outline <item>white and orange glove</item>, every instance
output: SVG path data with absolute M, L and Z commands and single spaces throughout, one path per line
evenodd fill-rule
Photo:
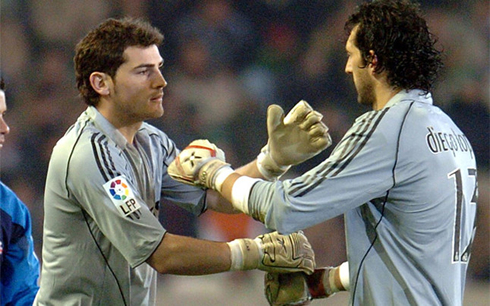
M 199 139 L 191 142 L 171 163 L 168 168 L 168 174 L 175 180 L 188 184 L 213 189 L 219 191 L 221 190 L 221 185 L 228 175 L 234 171 L 225 160 L 225 155 L 223 151 L 207 140 Z M 217 180 L 219 171 L 224 174 L 221 180 Z
M 267 273 L 264 280 L 265 290 L 265 295 L 268 301 L 271 306 L 302 305 L 308 305 L 311 300 L 325 298 L 329 297 L 340 291 L 349 291 L 349 278 L 348 263 L 344 262 L 342 265 L 335 267 L 329 267 L 317 268 L 310 276 L 303 273 Z
M 323 117 L 320 113 L 316 111 L 305 101 L 301 99 L 284 118 L 284 110 L 278 105 L 269 105 L 267 113 L 268 142 L 262 149 L 257 158 L 257 166 L 263 177 L 269 180 L 275 180 L 285 173 L 291 166 L 299 164 L 315 156 L 332 144 L 332 140 L 328 132 L 328 127 L 321 121 Z
M 300 272 L 306 275 L 313 273 L 316 264 L 313 250 L 305 235 L 301 231 L 286 235 L 282 235 L 277 232 L 263 234 L 254 239 L 236 239 L 228 243 L 231 251 L 231 271 L 258 269 L 268 272 L 275 273 L 285 273 Z

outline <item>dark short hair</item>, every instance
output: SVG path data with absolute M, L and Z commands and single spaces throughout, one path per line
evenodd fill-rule
M 5 83 L 3 78 L 1 76 L 0 79 L 0 90 L 4 91 L 5 89 Z
M 389 85 L 403 89 L 421 89 L 426 93 L 430 92 L 443 66 L 441 52 L 435 48 L 437 39 L 429 30 L 425 19 L 421 17 L 420 5 L 406 0 L 375 0 L 368 3 L 361 4 L 356 12 L 350 16 L 345 24 L 346 35 L 349 35 L 354 28 L 358 25 L 354 43 L 359 50 L 366 65 L 372 61 L 369 51 L 373 50 L 376 56 L 378 72 L 386 71 Z
M 76 84 L 81 96 L 88 105 L 95 105 L 98 103 L 100 96 L 92 87 L 89 80 L 90 76 L 93 72 L 102 72 L 114 77 L 118 69 L 125 61 L 123 54 L 128 47 L 135 46 L 147 47 L 153 45 L 159 46 L 163 41 L 163 34 L 156 28 L 150 25 L 147 21 L 125 17 L 127 18 L 117 19 L 110 18 L 103 22 L 96 28 L 87 34 L 76 46 L 74 60 Z

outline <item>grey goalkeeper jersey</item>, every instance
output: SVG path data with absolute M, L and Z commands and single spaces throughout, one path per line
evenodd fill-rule
M 156 271 L 145 262 L 158 246 L 166 232 L 157 218 L 159 204 L 162 200 L 175 202 L 197 215 L 204 210 L 205 191 L 173 181 L 167 174 L 167 166 L 179 152 L 174 143 L 163 132 L 145 122 L 136 135 L 134 144 L 130 144 L 94 107 L 89 107 L 56 145 L 51 156 L 46 183 L 44 206 L 45 210 L 41 281 L 35 305 L 154 305 L 156 301 Z
M 475 156 L 466 137 L 447 115 L 433 105 L 431 96 L 422 96 L 421 90 L 401 91 L 381 110 L 368 112 L 359 117 L 328 158 L 319 165 L 297 178 L 274 183 L 258 182 L 253 186 L 249 201 L 249 212 L 265 215 L 266 225 L 286 233 L 309 227 L 344 213 L 346 229 L 347 250 L 350 272 L 350 303 L 356 305 L 462 305 L 466 274 L 474 232 L 476 211 L 477 181 Z

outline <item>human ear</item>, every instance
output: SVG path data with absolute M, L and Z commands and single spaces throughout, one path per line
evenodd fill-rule
M 369 67 L 372 68 L 372 71 L 375 72 L 378 70 L 378 61 L 377 56 L 372 49 L 371 51 L 370 49 L 369 54 L 370 58 Z
M 94 72 L 89 76 L 90 83 L 92 87 L 98 94 L 103 95 L 109 95 L 110 91 L 109 86 L 110 82 L 110 78 L 107 74 L 100 72 Z

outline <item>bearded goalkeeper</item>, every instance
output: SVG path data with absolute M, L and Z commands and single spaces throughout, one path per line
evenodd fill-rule
M 199 182 L 217 190 L 233 203 L 234 207 L 282 233 L 287 233 L 306 228 L 343 214 L 346 230 L 350 305 L 462 305 L 468 265 L 475 233 L 478 191 L 476 162 L 472 147 L 464 133 L 439 107 L 435 106 L 431 94 L 442 64 L 441 52 L 435 48 L 436 39 L 430 32 L 417 4 L 406 0 L 374 0 L 360 5 L 345 23 L 347 37 L 345 45 L 347 56 L 345 72 L 352 77 L 359 103 L 369 106 L 371 110 L 358 117 L 328 158 L 309 171 L 298 177 L 272 183 L 235 174 L 222 162 L 207 160 L 186 173 L 174 173 L 177 180 L 183 175 L 198 178 Z M 283 151 L 289 145 L 280 143 Z M 207 176 L 200 177 L 204 170 Z

